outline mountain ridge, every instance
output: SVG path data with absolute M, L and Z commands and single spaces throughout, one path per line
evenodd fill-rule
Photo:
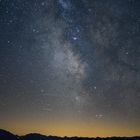
M 13 134 L 10 132 L 6 130 L 2 129 L 0 129 L 0 140 L 140 140 L 140 136 L 124 137 L 119 137 L 115 136 L 111 137 L 77 137 L 79 136 L 69 137 L 66 136 L 62 137 L 58 136 L 54 136 L 48 135 L 50 136 L 40 134 L 38 133 L 31 133 L 21 136 L 20 136 Z

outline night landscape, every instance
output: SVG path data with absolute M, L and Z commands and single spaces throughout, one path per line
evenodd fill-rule
M 140 0 L 0 0 L 0 140 L 92 140 L 140 140 Z

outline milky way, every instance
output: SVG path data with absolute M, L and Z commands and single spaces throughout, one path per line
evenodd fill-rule
M 140 135 L 140 127 L 138 123 L 140 120 L 140 44 L 140 0 L 116 0 L 118 1 L 109 0 L 105 1 L 101 0 L 29 0 L 31 1 L 23 0 L 0 0 L 0 78 L 0 127 L 7 129 L 20 134 L 35 131 L 42 133 L 55 135 L 82 136 L 110 136 L 114 135 L 123 136 Z

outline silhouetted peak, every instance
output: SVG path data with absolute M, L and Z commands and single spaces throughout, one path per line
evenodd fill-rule
M 22 136 L 22 139 L 27 140 L 46 140 L 47 138 L 47 136 L 36 133 L 32 133 L 28 134 L 24 136 Z
M 0 140 L 17 140 L 17 136 L 16 136 L 9 132 L 5 130 L 1 129 L 0 130 Z

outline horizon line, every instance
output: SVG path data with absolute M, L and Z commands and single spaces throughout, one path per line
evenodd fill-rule
M 17 134 L 8 130 L 2 129 L 0 127 L 0 131 L 3 131 L 13 134 L 13 135 L 21 137 L 34 134 L 40 135 L 48 137 L 52 137 L 67 138 L 76 138 L 74 137 L 79 138 L 86 138 L 90 139 L 93 138 L 91 139 L 102 138 L 131 138 L 140 137 L 140 135 L 127 136 L 123 135 L 125 136 L 114 136 L 116 135 L 108 136 L 94 136 L 96 137 L 92 136 L 94 137 L 90 136 L 92 137 L 86 136 L 75 136 L 77 135 L 73 136 L 65 136 L 51 135 L 41 133 L 37 132 L 30 132 L 25 134 L 19 135 L 21 134 Z

